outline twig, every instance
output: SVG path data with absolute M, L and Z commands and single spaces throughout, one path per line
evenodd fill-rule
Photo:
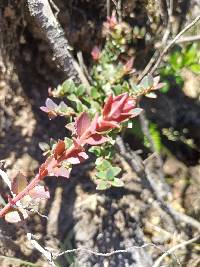
M 159 0 L 158 3 L 159 1 L 160 14 L 162 18 L 165 25 L 167 25 L 168 19 L 168 12 L 166 12 L 167 8 L 167 4 L 166 0 Z
M 86 78 L 82 72 L 78 64 L 70 53 L 68 40 L 66 39 L 65 34 L 59 23 L 56 19 L 49 4 L 48 0 L 27 0 L 28 6 L 30 13 L 35 19 L 42 30 L 52 49 L 55 57 L 61 67 L 63 72 L 67 75 L 68 78 L 73 78 L 74 82 L 78 84 L 82 83 L 88 86 L 89 84 Z
M 145 68 L 142 72 L 138 77 L 138 81 L 141 81 L 144 76 L 150 71 L 151 74 L 153 74 L 159 65 L 162 59 L 165 54 L 169 49 L 172 46 L 176 43 L 179 43 L 192 41 L 196 41 L 200 40 L 200 35 L 188 37 L 183 38 L 179 39 L 184 33 L 198 22 L 200 18 L 200 15 L 195 19 L 188 25 L 173 39 L 168 43 L 158 58 L 158 56 L 159 52 L 156 50 L 148 63 Z M 160 45 L 161 46 L 163 47 L 167 42 L 168 36 L 169 38 L 169 33 L 168 28 L 167 28 L 163 37 L 162 41 Z M 154 64 L 155 62 L 155 66 Z M 151 68 L 151 72 L 150 70 Z
M 141 246 L 132 246 L 125 249 L 117 250 L 116 250 L 109 252 L 104 253 L 92 250 L 85 247 L 81 247 L 74 249 L 67 250 L 53 255 L 50 251 L 45 248 L 42 247 L 36 240 L 32 238 L 34 236 L 30 233 L 27 233 L 27 237 L 28 239 L 31 243 L 33 247 L 37 250 L 47 259 L 49 263 L 52 267 L 56 266 L 54 262 L 55 261 L 60 257 L 66 254 L 68 254 L 80 251 L 84 252 L 97 256 L 106 257 L 110 257 L 117 254 L 124 253 L 130 253 L 130 251 L 137 249 L 143 249 L 149 247 L 153 247 L 159 250 L 164 254 L 162 255 L 167 255 L 172 254 L 174 258 L 175 258 L 177 262 L 178 260 L 174 254 L 173 255 L 173 250 L 165 251 L 158 246 L 152 243 L 148 243 Z M 193 241 L 194 242 L 197 238 Z
M 49 0 L 50 3 L 55 10 L 56 11 L 55 14 L 56 19 L 57 18 L 60 11 L 60 10 L 56 4 L 55 4 L 53 0 Z
M 118 147 L 118 149 L 120 153 L 129 164 L 130 166 L 137 174 L 141 179 L 147 182 L 154 196 L 160 205 L 166 212 L 168 214 L 175 220 L 179 222 L 183 222 L 187 224 L 188 225 L 192 226 L 197 229 L 200 234 L 200 222 L 199 222 L 195 219 L 189 216 L 175 210 L 169 204 L 165 202 L 160 191 L 157 187 L 157 185 L 152 177 L 151 172 L 148 167 L 148 165 L 144 166 L 143 162 L 139 155 L 136 155 L 133 150 L 131 154 L 127 149 L 121 137 L 119 135 L 116 140 L 116 143 Z
M 139 116 L 140 123 L 143 133 L 147 138 L 150 144 L 150 149 L 153 153 L 156 152 L 156 148 L 150 132 L 149 129 L 149 123 L 147 119 L 146 118 L 144 110 Z
M 157 188 L 157 183 L 156 185 L 147 166 L 145 166 L 145 172 L 143 178 L 148 181 L 150 186 L 151 186 L 153 193 L 161 207 L 177 221 L 187 223 L 185 224 L 190 225 L 197 229 L 200 234 L 200 222 L 199 222 L 195 219 L 187 215 L 177 211 L 173 209 L 170 205 L 171 204 L 166 203 L 163 199 L 160 192 Z
M 11 183 L 10 179 L 9 179 L 7 174 L 3 171 L 0 169 L 0 175 L 2 178 L 5 184 L 7 184 L 7 185 L 11 191 Z
M 12 266 L 16 265 L 15 266 L 17 265 L 18 266 L 22 266 L 35 267 L 39 267 L 39 265 L 35 263 L 32 263 L 28 261 L 22 260 L 18 258 L 9 256 L 6 256 L 0 255 L 0 260 L 3 259 L 1 260 L 13 261 L 13 264 L 15 265 L 10 265 L 8 266 Z M 21 264 L 19 265 L 17 264 Z
M 152 243 L 148 243 L 141 246 L 133 246 L 126 248 L 128 249 L 120 250 L 115 250 L 110 252 L 104 253 L 99 252 L 95 251 L 92 250 L 85 247 L 82 247 L 74 249 L 64 251 L 59 253 L 53 256 L 55 257 L 52 258 L 56 259 L 61 256 L 65 254 L 67 254 L 79 251 L 88 252 L 86 253 L 92 254 L 98 256 L 108 257 L 112 256 L 116 254 L 123 253 L 128 253 L 132 250 L 137 249 L 143 249 L 150 246 L 156 247 L 158 249 L 162 251 L 159 247 Z
M 159 257 L 155 262 L 153 266 L 154 267 L 159 267 L 165 257 L 172 253 L 178 249 L 182 248 L 196 241 L 200 238 L 200 235 L 197 236 L 189 240 L 176 245 L 177 246 L 175 246 L 171 248 Z
M 148 243 L 141 246 L 133 246 L 129 247 L 126 249 L 116 250 L 109 252 L 104 253 L 92 250 L 85 247 L 81 247 L 74 249 L 67 250 L 53 255 L 49 250 L 43 248 L 36 240 L 32 238 L 32 234 L 31 233 L 27 233 L 27 237 L 35 249 L 39 251 L 48 261 L 51 266 L 56 266 L 54 262 L 55 261 L 60 257 L 66 254 L 68 254 L 80 251 L 88 253 L 97 256 L 106 257 L 110 257 L 117 254 L 124 253 L 130 253 L 130 251 L 137 249 L 143 249 L 149 247 L 153 247 L 159 250 L 163 253 L 159 260 L 162 256 L 161 262 L 166 255 L 172 254 L 178 263 L 179 262 L 176 256 L 173 254 L 174 250 L 178 249 L 178 248 L 183 246 L 184 243 L 186 245 L 193 242 L 197 240 L 200 237 L 193 238 L 193 241 L 191 240 L 185 242 L 178 245 L 167 251 L 165 251 L 156 245 L 152 243 Z
M 143 111 L 139 116 L 139 118 L 142 130 L 144 135 L 145 135 L 149 142 L 150 146 L 150 150 L 154 153 L 158 168 L 159 174 L 159 180 L 158 182 L 162 183 L 162 185 L 161 187 L 165 190 L 161 190 L 163 191 L 163 197 L 164 195 L 166 196 L 170 194 L 170 190 L 169 187 L 165 181 L 164 177 L 163 168 L 163 161 L 159 153 L 157 153 L 155 145 L 150 132 L 149 127 L 149 123 L 145 115 L 145 111 Z
M 32 238 L 32 234 L 31 233 L 27 233 L 27 238 L 35 249 L 39 251 L 44 257 L 48 262 L 50 266 L 55 267 L 56 267 L 55 262 L 54 264 L 52 253 L 48 250 L 42 247 L 36 240 Z
M 112 0 L 112 1 L 114 4 L 116 8 L 117 13 L 119 22 L 123 21 L 122 20 L 122 9 L 121 11 L 122 7 L 122 3 L 121 0 L 118 0 L 116 3 L 116 0 Z
M 193 36 L 187 36 L 183 37 L 176 41 L 176 43 L 192 42 L 196 41 L 200 41 L 200 35 L 195 35 Z
M 142 80 L 142 79 L 149 71 L 152 67 L 157 58 L 159 54 L 160 53 L 156 50 L 146 66 L 142 72 L 138 77 L 138 79 L 137 77 L 138 82 Z
M 111 12 L 110 11 L 110 0 L 106 0 L 107 16 L 108 17 L 110 17 Z
M 167 0 L 167 8 L 168 14 L 167 23 L 167 27 L 162 39 L 162 45 L 163 47 L 166 43 L 168 39 L 171 32 L 172 20 L 173 20 L 172 16 L 173 12 L 173 0 Z
M 89 73 L 84 61 L 82 52 L 80 50 L 77 54 L 78 62 L 81 69 L 84 74 L 87 78 L 87 80 L 91 83 L 92 83 L 92 79 Z M 87 93 L 90 94 L 90 90 L 88 88 Z
M 150 73 L 153 74 L 158 67 L 161 62 L 163 57 L 167 52 L 176 42 L 184 33 L 197 23 L 200 19 L 200 15 L 198 16 L 189 24 L 181 31 L 176 36 L 163 50 L 160 55 L 158 59 L 151 70 Z

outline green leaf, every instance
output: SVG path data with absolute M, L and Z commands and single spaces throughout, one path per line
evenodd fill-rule
M 106 180 L 107 174 L 107 172 L 105 171 L 100 171 L 96 173 L 96 175 L 99 179 Z
M 158 129 L 156 124 L 150 122 L 149 127 L 150 133 L 154 143 L 155 149 L 159 152 L 160 152 L 162 145 L 160 133 Z
M 102 158 L 97 158 L 95 162 L 96 167 L 101 164 L 102 160 Z
M 99 146 L 92 146 L 89 148 L 89 152 L 94 153 L 98 158 L 101 154 L 101 147 Z
M 106 180 L 113 181 L 115 177 L 114 172 L 112 168 L 113 167 L 109 168 L 106 172 Z
M 113 90 L 116 96 L 117 95 L 118 95 L 122 93 L 123 91 L 123 89 L 121 85 L 120 84 L 116 84 L 118 85 L 114 86 Z
M 58 143 L 57 142 L 55 139 L 51 138 L 50 141 L 50 146 L 51 148 Z
M 187 50 L 183 52 L 183 64 L 184 66 L 188 66 L 195 62 L 197 58 L 197 47 L 194 43 L 194 45 L 188 45 L 190 46 L 185 49 Z
M 97 88 L 93 87 L 91 89 L 91 95 L 93 99 L 97 99 L 101 96 L 100 93 L 99 93 Z
M 175 71 L 179 71 L 183 66 L 183 58 L 180 51 L 177 51 L 175 52 L 170 55 L 169 62 L 171 64 L 171 68 L 175 70 Z
M 165 81 L 165 85 L 160 89 L 160 92 L 165 93 L 167 93 L 170 89 L 170 85 L 168 81 Z
M 44 142 L 39 142 L 39 147 L 42 151 L 46 151 L 50 150 L 50 148 L 49 144 L 48 144 Z
M 104 171 L 113 166 L 111 164 L 108 160 L 103 159 L 102 161 L 102 158 L 100 162 L 98 158 L 95 163 L 96 163 L 97 167 L 96 165 L 97 170 Z
M 73 141 L 69 138 L 65 137 L 64 140 L 66 147 L 67 148 L 71 147 L 73 143 Z
M 200 72 L 200 64 L 196 64 L 198 63 L 190 65 L 189 69 L 190 67 L 190 71 L 191 70 L 195 73 L 199 74 Z
M 142 37 L 144 37 L 146 33 L 146 27 L 142 27 L 140 31 L 141 38 Z
M 148 82 L 148 76 L 145 76 L 140 83 L 140 88 L 141 86 L 144 90 L 145 89 L 149 87 Z
M 145 96 L 149 98 L 157 98 L 157 95 L 154 93 L 152 92 L 145 95 Z
M 177 75 L 175 78 L 176 83 L 180 86 L 182 86 L 183 82 L 183 80 L 181 76 Z
M 124 81 L 122 85 L 123 90 L 121 91 L 124 92 L 129 92 L 130 88 L 130 86 L 128 82 L 126 81 Z
M 79 101 L 79 100 L 75 94 L 72 94 L 67 97 L 70 101 L 76 102 Z
M 134 36 L 138 36 L 140 31 L 140 30 L 138 26 L 134 26 L 133 30 L 133 34 Z
M 123 187 L 124 186 L 124 182 L 120 179 L 118 178 L 114 178 L 114 180 L 110 182 L 111 185 L 115 187 Z
M 69 114 L 73 114 L 74 112 L 74 111 L 71 107 L 65 106 L 67 107 L 64 107 L 60 106 L 62 107 L 59 106 L 57 110 L 59 112 L 62 114 L 68 115 Z
M 105 190 L 109 188 L 110 188 L 110 184 L 109 184 L 105 181 L 100 181 L 97 186 L 96 189 L 99 190 Z
M 101 108 L 101 107 L 98 102 L 90 100 L 90 107 L 89 111 L 91 114 L 95 114 L 102 109 Z
M 62 88 L 63 93 L 73 93 L 75 91 L 75 87 L 76 88 L 74 83 L 73 80 L 70 79 L 66 80 L 64 83 L 63 81 Z
M 148 86 L 151 87 L 153 86 L 154 82 L 153 76 L 150 74 L 147 75 L 148 81 Z
M 138 92 L 140 89 L 139 85 L 138 87 L 132 80 L 130 81 L 131 89 L 132 89 L 134 93 L 138 93 Z
M 119 167 L 112 167 L 112 168 L 114 175 L 115 176 L 116 176 L 121 172 L 121 168 Z
M 76 88 L 76 92 L 77 96 L 81 96 L 85 93 L 86 89 L 85 89 L 84 85 L 80 85 Z
M 77 101 L 76 104 L 77 111 L 80 113 L 84 111 L 85 109 L 84 110 L 84 105 L 79 101 Z

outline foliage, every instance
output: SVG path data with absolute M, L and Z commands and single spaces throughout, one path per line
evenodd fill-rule
M 49 91 L 49 96 L 63 99 L 58 105 L 52 99 L 47 98 L 45 106 L 40 107 L 42 111 L 48 114 L 49 120 L 54 119 L 58 116 L 66 117 L 66 128 L 70 133 L 70 138 L 65 137 L 64 140 L 51 140 L 50 144 L 40 143 L 40 147 L 43 151 L 46 158 L 45 162 L 39 167 L 38 174 L 28 184 L 26 177 L 18 175 L 11 183 L 10 190 L 13 198 L 8 197 L 8 203 L 0 212 L 0 216 L 4 216 L 10 222 L 18 222 L 28 217 L 28 209 L 33 199 L 49 198 L 49 193 L 47 189 L 39 184 L 46 176 L 52 176 L 69 178 L 73 165 L 79 164 L 88 159 L 89 155 L 88 151 L 95 154 L 97 158 L 95 162 L 96 168 L 96 173 L 93 178 L 98 190 L 103 190 L 112 186 L 117 187 L 123 186 L 123 181 L 118 176 L 121 172 L 120 168 L 113 165 L 114 146 L 116 135 L 130 126 L 130 121 L 141 113 L 142 109 L 137 107 L 138 99 L 143 95 L 154 98 L 156 97 L 154 91 L 164 86 L 159 81 L 159 77 L 154 78 L 149 74 L 143 78 L 141 82 L 136 82 L 133 75 L 133 58 L 128 57 L 126 50 L 127 44 L 131 41 L 132 35 L 129 28 L 125 23 L 118 22 L 113 14 L 104 24 L 104 31 L 106 39 L 105 45 L 101 52 L 96 46 L 91 53 L 95 63 L 91 71 L 91 86 L 77 85 L 70 79 L 65 81 L 55 89 Z M 155 126 L 152 130 L 153 136 L 155 136 L 159 147 L 159 139 Z
M 182 48 L 180 47 L 176 47 L 176 49 L 170 54 L 169 55 L 168 60 L 166 66 L 162 68 L 160 74 L 162 79 L 165 83 L 165 86 L 160 90 L 165 93 L 166 92 L 171 88 L 171 84 L 174 82 L 180 87 L 182 87 L 184 81 L 181 75 L 181 70 L 185 68 L 186 68 L 197 74 L 200 74 L 200 54 L 197 43 L 194 43 Z
M 162 147 L 162 145 L 160 133 L 157 127 L 157 124 L 150 122 L 149 123 L 149 131 L 151 135 L 152 140 L 154 144 L 155 150 L 158 152 L 160 152 Z M 148 147 L 150 146 L 149 141 L 145 136 L 144 139 L 144 144 L 145 144 L 147 148 Z

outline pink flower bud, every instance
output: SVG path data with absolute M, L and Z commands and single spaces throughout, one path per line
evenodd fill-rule
M 92 49 L 92 52 L 91 53 L 93 60 L 98 61 L 99 60 L 101 56 L 101 52 L 99 48 L 96 46 Z

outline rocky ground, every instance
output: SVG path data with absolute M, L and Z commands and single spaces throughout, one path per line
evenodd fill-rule
M 41 203 L 40 212 L 48 217 L 48 221 L 37 214 L 28 221 L 28 227 L 31 232 L 38 237 L 40 243 L 55 251 L 74 248 L 82 245 L 105 253 L 113 249 L 125 249 L 130 246 L 152 242 L 166 249 L 171 247 L 194 233 L 191 228 L 181 228 L 176 226 L 159 207 L 155 202 L 150 191 L 145 188 L 140 178 L 134 173 L 123 159 L 117 156 L 116 161 L 123 167 L 125 185 L 124 189 L 113 189 L 106 192 L 97 192 L 91 179 L 93 168 L 92 161 L 74 169 L 69 180 L 50 178 L 46 178 L 46 183 L 50 190 L 52 196 L 50 201 Z M 61 138 L 66 134 L 62 119 L 53 121 L 49 121 L 39 108 L 45 102 L 48 86 L 55 86 L 64 79 L 62 72 L 56 67 L 47 43 L 43 38 L 27 13 L 27 8 L 22 1 L 13 2 L 2 9 L 4 19 L 1 20 L 0 55 L 0 160 L 5 160 L 5 165 L 9 175 L 13 177 L 18 170 L 23 170 L 30 178 L 36 171 L 43 158 L 37 143 L 44 141 L 48 141 L 50 137 Z M 159 94 L 158 100 L 146 100 L 142 103 L 147 111 L 147 117 L 158 124 L 159 130 L 172 128 L 181 132 L 187 128 L 186 139 L 192 139 L 194 146 L 190 147 L 180 140 L 173 141 L 162 134 L 162 140 L 165 148 L 163 169 L 168 183 L 172 189 L 171 205 L 176 209 L 199 219 L 200 211 L 200 200 L 199 196 L 200 182 L 200 164 L 199 159 L 200 145 L 199 92 L 195 92 L 199 89 L 199 76 L 187 79 L 195 84 L 192 88 L 192 95 L 188 95 L 187 87 L 182 91 L 172 90 L 167 94 Z M 62 1 L 55 1 L 61 10 L 59 18 L 73 47 L 77 50 L 81 49 L 86 57 L 86 64 L 90 65 L 89 54 L 91 49 L 101 36 L 101 24 L 106 16 L 106 6 L 100 1 L 70 1 L 66 3 Z M 15 266 L 49 266 L 39 253 L 33 250 L 25 235 L 25 229 L 21 226 L 12 226 L 0 219 L 0 263 L 2 267 Z M 94 256 L 85 252 L 66 255 L 59 259 L 59 266 L 112 266 L 141 266 L 136 264 L 138 258 L 143 258 L 144 250 L 134 250 L 129 253 L 115 255 L 109 258 Z M 191 246 L 176 253 L 183 266 L 199 267 L 199 248 Z M 146 249 L 153 259 L 160 255 L 160 251 L 153 247 Z M 138 147 L 138 141 L 128 135 L 127 140 L 132 148 Z M 126 1 L 127 5 L 127 12 L 136 8 L 132 6 L 136 1 Z M 177 261 L 169 258 L 167 266 L 178 266 Z M 6 188 L 0 183 L 0 194 L 5 195 Z M 36 263 L 34 265 L 28 264 L 17 259 Z M 148 266 L 145 258 L 142 267 Z M 140 21 L 144 23 L 141 10 L 141 14 Z M 99 14 L 97 21 L 95 15 Z M 186 80 L 189 74 L 185 75 Z

